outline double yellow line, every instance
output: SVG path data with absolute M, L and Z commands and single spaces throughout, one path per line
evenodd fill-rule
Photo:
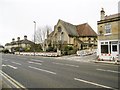
M 28 89 L 18 82 L 12 78 L 2 71 L 0 69 L 0 73 L 8 82 L 9 80 L 9 84 L 10 83 L 16 88 L 20 90 L 28 90 Z

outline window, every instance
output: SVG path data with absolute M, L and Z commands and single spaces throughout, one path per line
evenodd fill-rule
M 57 28 L 59 33 L 60 32 L 62 31 L 62 30 L 60 26 Z
M 108 45 L 101 45 L 101 53 L 108 53 Z
M 118 44 L 118 41 L 112 41 L 112 44 Z
M 117 51 L 117 45 L 112 45 L 112 51 L 115 52 Z
M 64 41 L 64 32 L 62 32 L 61 35 L 61 40 L 63 44 Z
M 105 26 L 105 28 L 106 34 L 111 33 L 111 25 L 107 23 Z
M 105 42 L 105 44 L 108 44 L 108 42 Z
M 103 42 L 101 42 L 101 45 L 105 43 Z

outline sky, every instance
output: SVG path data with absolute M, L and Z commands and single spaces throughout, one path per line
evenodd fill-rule
M 106 16 L 107 15 L 109 15 L 118 13 L 118 4 L 119 0 L 0 0 L 0 44 L 4 45 L 12 41 L 12 38 L 15 38 L 16 41 L 18 36 L 19 37 L 22 39 L 24 38 L 24 35 L 27 35 L 29 40 L 33 40 L 34 29 L 34 25 L 33 21 L 37 21 L 36 22 L 37 27 L 43 27 L 47 25 L 51 27 L 53 31 L 54 25 L 56 25 L 59 19 L 68 22 L 72 24 L 77 25 L 84 23 L 88 23 L 93 29 L 96 33 L 97 31 L 97 21 L 101 20 L 100 19 L 100 14 L 101 8 L 104 8 Z

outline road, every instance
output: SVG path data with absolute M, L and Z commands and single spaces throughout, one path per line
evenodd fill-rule
M 27 88 L 28 90 L 32 90 L 32 88 L 101 88 L 118 89 L 118 78 L 120 73 L 118 70 L 118 65 L 106 64 L 97 63 L 91 62 L 78 62 L 70 60 L 64 60 L 52 58 L 48 57 L 33 56 L 29 56 L 11 55 L 4 55 L 3 53 L 2 58 L 2 66 L 3 80 L 8 86 L 10 88 L 17 88 L 17 86 L 19 86 L 23 88 Z M 17 83 L 17 85 L 14 85 L 14 83 Z M 7 79 L 6 77 L 11 77 Z M 9 79 L 12 79 L 10 82 Z

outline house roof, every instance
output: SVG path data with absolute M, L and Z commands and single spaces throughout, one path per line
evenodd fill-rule
M 0 48 L 4 48 L 4 46 L 0 45 Z
M 35 43 L 29 40 L 20 40 L 19 43 L 22 44 L 32 44 Z M 18 43 L 18 41 L 16 41 L 14 42 L 6 43 L 5 46 L 13 45 L 17 45 Z
M 54 33 L 54 31 L 52 31 L 49 35 L 49 37 L 52 37 Z
M 76 30 L 76 26 L 67 22 L 66 22 L 62 20 L 57 21 L 59 22 L 63 25 L 66 30 L 68 34 L 68 35 L 73 36 L 79 36 Z
M 96 32 L 92 29 L 88 23 L 83 23 L 85 24 L 81 24 L 76 26 L 78 34 L 80 35 L 78 36 L 97 36 Z
M 21 40 L 20 43 L 23 44 L 32 44 L 35 43 L 29 40 Z
M 109 19 L 113 18 L 120 17 L 120 13 L 116 13 L 118 14 L 114 14 L 107 16 L 106 14 L 105 19 Z
M 81 39 L 75 38 L 78 42 L 79 43 L 83 43 L 83 41 L 79 40 Z

